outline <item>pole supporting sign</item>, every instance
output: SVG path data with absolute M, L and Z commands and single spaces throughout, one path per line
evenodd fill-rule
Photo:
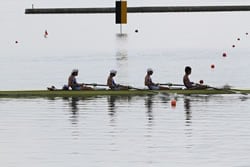
M 116 24 L 127 24 L 127 1 L 116 1 Z

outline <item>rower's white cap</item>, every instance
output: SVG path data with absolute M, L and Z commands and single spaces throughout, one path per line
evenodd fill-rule
M 147 71 L 148 72 L 153 72 L 153 69 L 152 68 L 148 68 Z
M 77 72 L 78 72 L 78 69 L 74 69 L 73 68 L 72 73 Z
M 116 74 L 118 72 L 115 70 L 110 70 L 111 75 L 112 74 Z

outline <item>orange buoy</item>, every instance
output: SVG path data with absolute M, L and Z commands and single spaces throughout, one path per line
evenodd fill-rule
M 171 106 L 174 107 L 176 106 L 176 100 L 174 99 L 172 100 L 171 101 Z
M 213 65 L 212 63 L 211 68 L 214 69 L 215 67 L 214 63 Z
M 227 54 L 225 52 L 221 55 L 224 57 L 227 57 Z

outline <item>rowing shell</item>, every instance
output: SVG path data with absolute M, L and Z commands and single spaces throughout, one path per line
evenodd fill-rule
M 52 97 L 76 97 L 97 96 L 102 96 L 106 95 L 110 96 L 111 95 L 117 96 L 121 96 L 125 95 L 128 96 L 132 96 L 139 95 L 137 96 L 144 95 L 149 95 L 161 93 L 172 94 L 192 95 L 193 94 L 203 95 L 224 94 L 248 94 L 250 93 L 250 89 L 246 89 L 242 90 L 238 89 L 229 89 L 231 90 L 219 89 L 193 90 L 188 90 L 184 89 L 180 90 L 181 89 L 175 90 L 149 90 L 144 89 L 140 90 L 88 90 L 78 91 L 66 90 L 68 91 L 60 90 L 49 91 L 47 90 L 36 90 L 4 91 L 0 91 L 0 97 Z

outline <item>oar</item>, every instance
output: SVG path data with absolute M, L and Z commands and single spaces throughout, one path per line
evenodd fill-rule
M 207 85 L 204 85 L 208 88 L 209 88 L 217 90 L 225 91 L 233 94 L 237 94 L 248 95 L 247 93 L 244 93 L 239 90 L 228 89 L 222 88 L 218 88 Z
M 83 83 L 84 85 L 91 86 L 102 86 L 107 87 L 109 85 L 104 84 L 90 83 Z
M 133 86 L 128 86 L 128 90 L 129 89 L 141 90 L 145 90 L 146 89 L 137 88 Z
M 159 85 L 162 85 L 171 86 L 169 87 L 174 86 L 181 87 L 185 87 L 185 85 L 183 84 L 167 83 L 159 83 Z M 205 81 L 201 80 L 200 79 L 200 83 L 193 83 L 196 85 L 203 86 L 203 82 Z
M 142 91 L 150 92 L 151 93 L 157 94 L 160 92 L 156 90 L 144 89 L 139 88 L 132 86 L 128 86 L 128 89 L 132 89 Z
M 159 85 L 173 86 L 181 86 L 181 87 L 186 85 L 181 84 L 167 83 L 159 83 Z

